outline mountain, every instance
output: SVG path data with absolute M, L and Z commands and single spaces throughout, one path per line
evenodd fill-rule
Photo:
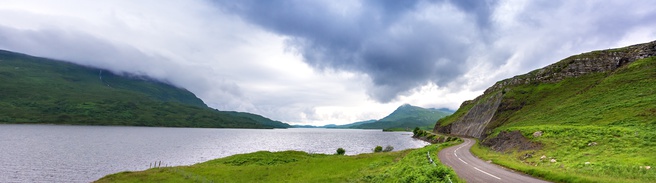
M 227 128 L 287 128 L 288 124 L 268 119 L 261 116 L 247 113 L 220 111 L 208 107 L 191 92 L 150 78 L 134 75 L 118 75 L 106 70 L 81 66 L 65 62 L 0 50 L 0 123 L 38 123 L 61 124 L 94 125 L 162 126 L 173 127 L 204 127 Z
M 437 120 L 453 113 L 453 111 L 446 108 L 437 109 L 431 108 L 427 109 L 407 104 L 404 104 L 387 116 L 379 120 L 369 120 L 356 122 L 348 124 L 340 125 L 331 124 L 322 126 L 302 125 L 294 125 L 295 128 L 339 128 L 362 129 L 373 129 L 396 130 L 409 130 L 418 127 L 432 128 Z
M 412 129 L 418 127 L 433 126 L 438 119 L 442 118 L 451 114 L 448 110 L 446 111 L 443 109 L 427 109 L 407 104 L 404 104 L 387 116 L 379 120 L 372 122 L 361 124 L 357 124 L 349 126 L 349 128 L 368 129 Z
M 346 124 L 342 125 L 330 124 L 322 126 L 306 125 L 292 125 L 292 127 L 297 128 L 350 128 L 357 125 L 371 123 L 378 121 L 376 120 L 365 120 L 367 121 L 363 121 Z
M 442 108 L 438 109 L 430 108 L 430 109 L 444 112 L 449 113 L 455 113 L 455 111 L 447 108 Z
M 350 128 L 360 125 L 368 124 L 373 123 L 378 121 L 376 120 L 375 120 L 371 119 L 373 120 L 368 120 L 356 122 L 348 124 L 342 125 L 337 125 L 330 127 L 327 128 Z
M 494 157 L 492 161 L 538 176 L 557 182 L 653 182 L 656 171 L 646 171 L 644 167 L 656 165 L 656 41 L 620 48 L 597 51 L 571 56 L 553 64 L 515 77 L 499 81 L 474 100 L 465 101 L 454 114 L 438 121 L 434 128 L 435 132 L 478 138 L 491 152 L 478 154 L 484 157 Z M 520 151 L 515 153 L 505 153 L 509 151 Z

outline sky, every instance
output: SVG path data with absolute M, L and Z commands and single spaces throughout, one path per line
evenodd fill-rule
M 191 91 L 209 106 L 220 110 L 249 112 L 292 124 L 309 125 L 342 124 L 384 117 L 403 103 L 422 107 L 457 109 L 463 101 L 473 99 L 497 81 L 540 68 L 572 55 L 595 50 L 626 46 L 656 40 L 656 1 L 594 0 L 498 0 L 352 0 L 344 1 L 322 0 L 97 0 L 0 0 L 0 49 L 68 61 L 83 65 L 106 69 L 116 73 L 145 75 Z

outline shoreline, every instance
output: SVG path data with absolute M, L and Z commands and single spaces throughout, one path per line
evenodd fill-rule
M 373 152 L 347 156 L 339 155 L 315 154 L 299 151 L 285 151 L 277 152 L 261 151 L 219 158 L 188 166 L 165 167 L 153 168 L 142 171 L 129 172 L 125 171 L 107 175 L 93 182 L 135 182 L 145 181 L 168 182 L 221 182 L 227 180 L 235 182 L 364 182 L 400 181 L 405 182 L 412 180 L 424 180 L 433 182 L 450 179 L 454 182 L 462 182 L 457 176 L 453 170 L 440 163 L 433 164 L 426 160 L 428 154 L 433 159 L 437 159 L 437 152 L 442 149 L 457 144 L 454 142 L 438 144 L 433 144 L 420 148 L 389 152 L 373 153 Z

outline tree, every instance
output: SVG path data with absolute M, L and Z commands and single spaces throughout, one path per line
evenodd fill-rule
M 337 149 L 336 152 L 337 155 L 344 155 L 346 151 L 344 150 L 346 149 L 344 149 L 340 147 L 340 148 Z
M 375 154 L 376 153 L 381 152 L 383 151 L 383 147 L 381 146 L 376 146 L 374 149 Z
M 418 137 L 419 136 L 421 131 L 422 131 L 419 127 L 415 127 L 415 129 L 413 131 L 413 135 L 414 137 Z

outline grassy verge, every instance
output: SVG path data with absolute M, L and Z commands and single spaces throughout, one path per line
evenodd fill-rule
M 462 140 L 456 137 L 454 137 L 446 135 L 434 133 L 430 131 L 422 130 L 421 128 L 417 127 L 413 130 L 413 138 L 419 139 L 428 142 L 432 144 L 443 143 L 454 141 L 459 142 L 463 141 Z
M 493 151 L 488 148 L 477 145 L 472 148 L 472 153 L 486 160 L 535 176 L 558 182 L 656 182 L 656 171 L 652 169 L 647 169 L 646 166 L 653 166 L 656 162 L 656 143 L 653 139 L 656 132 L 649 129 L 640 129 L 621 127 L 571 126 L 534 126 L 530 127 L 518 127 L 503 129 L 510 131 L 520 130 L 533 141 L 543 143 L 543 148 L 539 150 L 525 151 L 520 152 L 514 151 L 502 153 Z M 531 134 L 536 131 L 542 131 L 543 135 L 535 138 Z
M 423 148 L 395 152 L 363 154 L 354 156 L 311 154 L 296 151 L 270 152 L 263 151 L 253 153 L 236 155 L 189 166 L 157 168 L 136 172 L 123 172 L 106 176 L 96 182 L 242 182 L 450 182 L 464 182 L 459 180 L 453 170 L 441 164 L 434 165 L 427 162 L 427 152 L 431 155 L 433 160 L 437 160 L 436 152 L 459 142 L 445 143 L 427 146 Z

